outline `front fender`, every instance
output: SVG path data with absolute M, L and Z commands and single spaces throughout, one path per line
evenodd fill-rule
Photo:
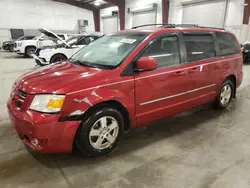
M 84 114 L 87 110 L 96 105 L 104 102 L 111 101 L 116 101 L 123 105 L 127 110 L 129 114 L 130 117 L 134 116 L 135 112 L 134 101 L 135 103 L 134 96 L 134 85 L 132 81 L 131 83 L 127 83 L 122 86 L 122 90 L 121 90 L 116 87 L 101 87 L 92 89 L 85 91 L 72 94 L 66 96 L 63 107 L 61 111 L 61 117 L 64 118 L 74 116 L 80 116 Z

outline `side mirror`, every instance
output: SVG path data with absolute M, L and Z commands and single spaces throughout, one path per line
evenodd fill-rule
M 155 59 L 154 58 L 146 57 L 141 57 L 136 63 L 136 67 L 137 71 L 146 71 L 153 70 L 157 68 L 157 63 Z

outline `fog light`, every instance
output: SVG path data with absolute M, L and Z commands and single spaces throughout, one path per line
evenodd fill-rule
M 34 138 L 36 139 L 33 139 L 33 144 L 36 146 L 40 145 L 39 144 L 39 143 L 38 139 Z

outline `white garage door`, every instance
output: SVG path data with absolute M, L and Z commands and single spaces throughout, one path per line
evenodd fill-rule
M 226 0 L 221 0 L 217 1 L 208 1 L 199 3 L 195 3 L 184 5 L 183 10 L 183 16 L 182 23 L 185 24 L 198 24 L 203 26 L 218 27 L 223 27 L 224 17 L 226 9 Z
M 117 32 L 118 30 L 118 18 L 119 17 L 115 16 L 110 17 L 112 16 L 108 17 L 103 17 L 103 29 L 104 33 L 110 33 Z
M 156 22 L 156 11 L 154 10 L 152 11 L 143 12 L 133 13 L 132 16 L 132 27 L 138 26 L 140 25 L 151 24 L 155 24 Z

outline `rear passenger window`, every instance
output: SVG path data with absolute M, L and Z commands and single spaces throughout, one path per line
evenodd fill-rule
M 151 45 L 143 56 L 146 57 L 156 58 L 158 68 L 170 66 L 180 65 L 180 53 L 178 40 L 177 36 L 164 36 L 166 37 L 161 37 L 154 41 L 152 45 Z
M 213 37 L 211 34 L 198 35 L 192 34 L 184 34 L 184 39 L 187 52 L 187 61 L 189 62 L 201 60 L 210 58 L 215 57 L 215 50 L 214 46 Z
M 217 32 L 216 34 L 218 43 L 219 44 L 220 54 L 222 56 L 235 54 L 240 52 L 238 45 L 236 41 L 232 35 L 228 33 L 221 33 Z

